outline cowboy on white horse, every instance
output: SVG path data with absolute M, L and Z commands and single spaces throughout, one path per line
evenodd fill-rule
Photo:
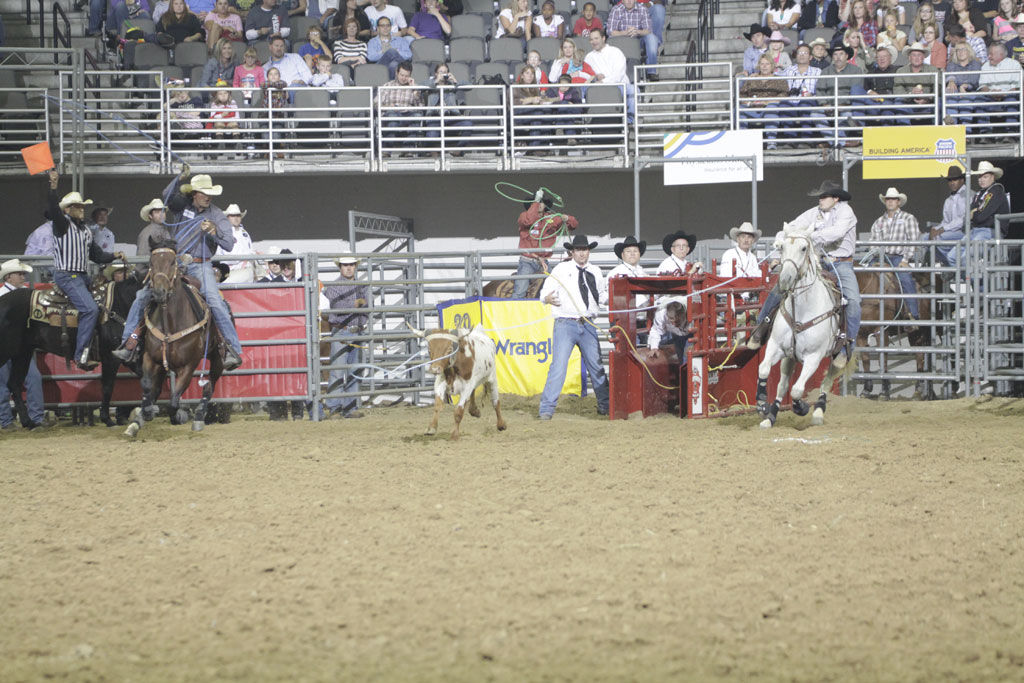
M 849 203 L 852 197 L 836 183 L 825 179 L 820 187 L 809 192 L 808 197 L 818 197 L 818 206 L 804 212 L 789 224 L 800 227 L 813 226 L 811 239 L 814 246 L 821 254 L 822 271 L 834 273 L 838 278 L 846 312 L 846 328 L 843 347 L 831 362 L 838 368 L 844 367 L 851 356 L 860 325 L 861 309 L 860 293 L 853 267 L 853 256 L 855 248 L 857 219 Z M 748 340 L 747 347 L 753 350 L 759 349 L 763 344 L 771 327 L 774 315 L 782 299 L 777 288 L 772 288 L 758 316 L 758 324 Z

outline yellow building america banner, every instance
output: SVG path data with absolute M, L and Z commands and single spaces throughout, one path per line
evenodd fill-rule
M 863 179 L 930 178 L 945 176 L 950 166 L 955 164 L 964 167 L 955 157 L 966 153 L 966 128 L 962 125 L 945 125 L 941 126 L 913 126 L 867 127 L 863 129 Z M 930 156 L 937 158 L 929 159 L 872 160 L 871 157 L 886 156 Z
M 443 327 L 449 329 L 471 329 L 479 322 L 488 330 L 487 334 L 495 341 L 497 376 L 500 392 L 525 396 L 533 396 L 542 393 L 551 359 L 553 322 L 548 305 L 536 300 L 517 300 L 482 298 L 447 301 L 437 305 Z M 574 349 L 569 361 L 563 394 L 580 394 L 582 383 L 580 355 L 578 349 Z

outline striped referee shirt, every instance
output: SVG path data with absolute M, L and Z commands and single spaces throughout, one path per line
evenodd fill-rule
M 75 273 L 87 273 L 89 260 L 98 263 L 111 263 L 114 258 L 113 254 L 106 252 L 93 242 L 93 233 L 84 225 L 77 222 L 60 208 L 55 189 L 49 191 L 49 212 L 52 217 L 54 244 L 54 270 Z

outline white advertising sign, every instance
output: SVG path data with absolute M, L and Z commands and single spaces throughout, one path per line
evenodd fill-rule
M 728 183 L 751 181 L 751 169 L 742 158 L 756 156 L 756 180 L 763 181 L 763 146 L 761 130 L 739 130 L 735 131 L 707 131 L 684 133 L 670 133 L 664 135 L 664 185 Z M 707 158 L 719 158 L 725 160 L 709 161 L 700 161 Z

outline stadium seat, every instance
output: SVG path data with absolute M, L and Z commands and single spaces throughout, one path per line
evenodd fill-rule
M 201 87 L 202 78 L 205 67 L 202 65 L 197 65 L 192 67 L 187 73 L 187 77 L 189 78 L 189 84 L 196 87 Z M 184 69 L 182 69 L 183 73 Z
M 452 17 L 451 23 L 452 27 L 451 38 L 454 43 L 455 39 L 466 37 L 484 39 L 488 37 L 488 24 L 480 14 L 465 14 Z
M 269 42 L 264 40 L 258 41 L 253 45 L 257 51 L 257 63 L 264 64 L 270 60 L 270 55 Z
M 577 8 L 580 13 L 582 13 L 582 5 L 589 1 L 594 3 L 597 13 L 602 15 L 602 17 L 606 17 L 606 14 L 610 11 L 611 5 L 610 0 L 585 0 L 582 4 L 579 4 Z M 603 23 L 607 25 L 606 19 L 603 19 Z
M 476 82 L 483 76 L 490 76 L 495 75 L 500 76 L 504 83 L 508 85 L 510 69 L 508 62 L 492 62 L 478 64 L 475 69 L 474 76 L 474 82 Z
M 588 86 L 586 93 L 586 111 L 590 119 L 589 123 L 592 127 L 589 140 L 592 144 L 617 145 L 622 144 L 623 140 L 621 129 L 624 109 L 624 96 L 619 87 L 611 85 Z
M 318 25 L 319 21 L 315 18 L 306 16 L 294 16 L 289 19 L 289 23 L 291 28 L 291 32 L 289 37 L 293 44 L 297 43 L 301 41 L 306 41 L 308 31 L 311 26 Z
M 572 15 L 574 8 L 571 0 L 554 0 L 555 12 L 561 14 L 566 15 L 564 17 L 568 22 L 568 18 Z M 582 11 L 582 6 L 587 0 L 582 0 L 575 9 L 577 11 L 581 13 Z M 567 32 L 571 31 L 572 25 L 567 22 Z
M 346 85 L 353 85 L 353 75 L 351 67 L 347 64 L 332 64 L 330 71 L 331 73 L 341 75 Z
M 783 35 L 790 39 L 790 45 L 795 46 L 799 44 L 799 34 L 797 30 L 793 29 L 787 29 L 780 31 Z
M 207 47 L 205 42 L 198 41 L 196 42 L 185 42 L 176 44 L 173 50 L 174 56 L 174 64 L 183 68 L 199 65 L 205 65 L 209 58 Z
M 453 62 L 449 64 L 450 72 L 459 84 L 470 84 L 472 81 L 472 69 L 470 64 L 459 62 Z
M 424 85 L 428 84 L 433 73 L 433 66 L 422 62 L 414 62 L 413 64 L 412 77 L 417 85 Z
M 420 9 L 418 0 L 389 0 L 389 4 L 394 5 L 400 8 L 406 16 L 407 20 Z
M 918 2 L 901 2 L 900 5 L 904 10 L 905 14 L 905 23 L 909 25 L 913 24 L 916 17 Z
M 485 61 L 485 45 L 483 40 L 479 38 L 467 37 L 455 38 L 451 41 L 449 54 L 450 60 L 454 62 L 475 63 L 479 63 Z
M 125 30 L 125 26 L 127 25 L 133 28 L 137 28 L 141 30 L 145 33 L 156 33 L 156 23 L 151 19 L 147 19 L 139 18 L 137 19 L 131 19 L 122 24 L 119 32 L 121 36 L 124 36 Z
M 557 38 L 543 37 L 539 37 L 528 40 L 527 47 L 527 52 L 534 50 L 540 53 L 542 60 L 549 63 L 558 57 L 560 46 L 560 42 Z
M 613 36 L 608 38 L 608 44 L 619 48 L 623 53 L 627 60 L 641 61 L 641 39 L 627 36 Z
M 167 50 L 157 45 L 146 43 L 140 43 L 135 46 L 134 57 L 134 62 L 135 68 L 143 70 L 157 66 L 165 66 L 169 64 L 169 55 Z
M 231 44 L 235 61 L 240 64 L 244 63 L 244 53 L 249 47 L 247 43 L 236 41 L 231 41 Z
M 496 13 L 493 0 L 463 0 L 464 13 L 472 13 L 479 14 L 489 21 Z
M 498 38 L 490 41 L 489 45 L 490 61 L 495 62 L 501 62 L 501 61 L 513 63 L 523 61 L 525 57 L 522 42 L 517 38 Z
M 446 61 L 444 49 L 444 42 L 438 39 L 423 38 L 412 41 L 411 49 L 413 61 L 428 63 L 434 63 Z
M 354 85 L 359 86 L 379 86 L 384 84 L 391 80 L 387 67 L 379 64 L 362 64 L 355 67 L 354 72 Z

